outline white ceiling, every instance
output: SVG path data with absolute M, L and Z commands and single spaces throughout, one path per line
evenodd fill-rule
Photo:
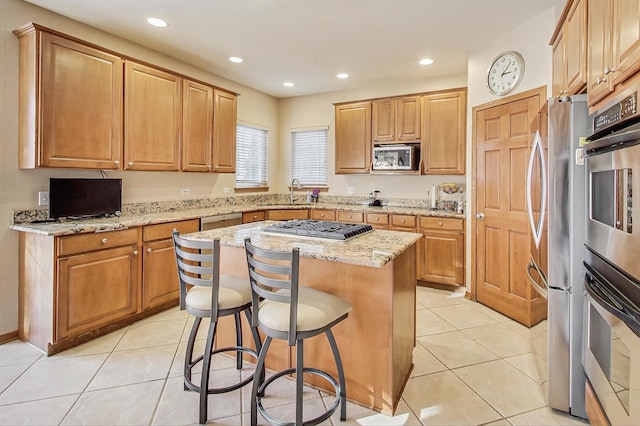
M 171 56 L 210 72 L 279 98 L 371 86 L 377 83 L 417 79 L 467 72 L 467 54 L 552 7 L 562 7 L 566 0 L 54 0 L 24 0 Z M 170 24 L 161 30 L 146 23 L 146 17 L 160 17 Z M 421 66 L 417 62 L 425 56 L 436 61 L 431 66 Z M 244 64 L 234 64 L 227 59 L 231 56 L 244 57 Z M 336 73 L 348 73 L 350 78 L 343 80 L 336 78 Z M 288 88 L 281 84 L 290 80 L 296 86 Z

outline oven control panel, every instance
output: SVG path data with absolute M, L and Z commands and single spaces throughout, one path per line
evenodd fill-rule
M 606 110 L 596 115 L 593 119 L 594 133 L 623 121 L 637 113 L 637 92 L 635 92 Z

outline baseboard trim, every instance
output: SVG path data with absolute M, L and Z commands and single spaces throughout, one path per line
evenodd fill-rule
M 466 293 L 465 291 L 465 298 L 471 300 L 473 300 L 471 296 L 471 293 L 467 291 Z
M 3 344 L 13 340 L 15 340 L 19 338 L 18 330 L 16 330 L 11 332 L 0 335 L 0 344 Z

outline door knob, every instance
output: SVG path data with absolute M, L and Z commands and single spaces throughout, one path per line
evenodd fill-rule
M 478 213 L 474 216 L 478 219 L 483 220 L 485 217 L 484 213 Z

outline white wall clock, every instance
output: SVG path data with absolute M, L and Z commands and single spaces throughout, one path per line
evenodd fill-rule
M 525 65 L 523 57 L 518 53 L 514 51 L 500 53 L 493 61 L 487 72 L 487 85 L 490 92 L 498 96 L 502 96 L 514 90 L 520 82 L 524 73 Z

